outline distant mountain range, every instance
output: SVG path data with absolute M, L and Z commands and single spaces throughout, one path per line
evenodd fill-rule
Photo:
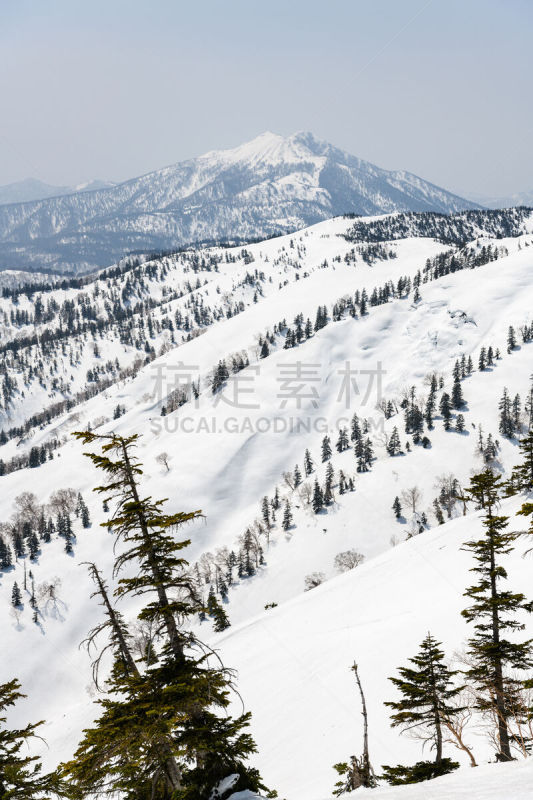
M 522 206 L 533 207 L 533 191 L 519 192 L 509 196 L 486 196 L 477 194 L 469 193 L 465 196 L 470 200 L 486 208 L 496 209 L 501 208 L 508 208 Z
M 111 264 L 127 253 L 175 249 L 190 243 L 227 240 L 237 241 L 291 231 L 343 213 L 368 215 L 398 211 L 428 211 L 451 212 L 480 206 L 405 171 L 388 171 L 353 156 L 307 133 L 298 133 L 287 137 L 266 133 L 234 149 L 210 152 L 200 157 L 169 166 L 117 185 L 0 206 L 0 269 L 25 269 L 80 273 Z
M 0 205 L 16 203 L 22 203 L 81 192 L 93 191 L 99 189 L 108 188 L 115 185 L 114 183 L 96 179 L 74 187 L 70 186 L 57 186 L 46 183 L 36 179 L 29 178 L 24 180 L 5 185 L 0 187 Z

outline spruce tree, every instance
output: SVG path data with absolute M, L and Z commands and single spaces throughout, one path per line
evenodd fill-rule
M 504 388 L 502 397 L 499 403 L 499 430 L 501 434 L 508 438 L 512 438 L 514 434 L 515 428 L 513 419 L 511 402 L 507 388 Z
M 429 632 L 422 642 L 418 654 L 409 660 L 413 666 L 399 668 L 399 677 L 389 678 L 402 695 L 401 700 L 384 703 L 395 712 L 391 715 L 391 723 L 393 727 L 400 727 L 402 732 L 408 732 L 420 739 L 425 743 L 429 742 L 435 753 L 434 761 L 420 762 L 414 767 L 384 767 L 386 778 L 393 784 L 418 782 L 420 780 L 428 780 L 458 768 L 459 764 L 443 756 L 443 730 L 446 726 L 460 710 L 453 702 L 463 687 L 453 686 L 453 679 L 457 673 L 449 670 L 444 661 L 444 654 L 438 643 Z
M 310 453 L 309 449 L 306 449 L 304 456 L 304 471 L 306 478 L 314 471 L 313 460 Z
M 15 580 L 12 590 L 11 602 L 14 607 L 20 607 L 22 604 L 22 597 L 19 586 Z
M 387 451 L 390 456 L 394 456 L 401 452 L 401 444 L 399 434 L 397 428 L 398 427 L 394 427 L 386 447 Z
M 257 791 L 262 785 L 257 771 L 246 766 L 243 760 L 256 749 L 248 731 L 249 713 L 235 719 L 224 714 L 228 706 L 230 685 L 227 671 L 218 663 L 212 664 L 187 625 L 203 607 L 182 552 L 191 542 L 176 539 L 175 532 L 183 524 L 200 516 L 199 511 L 166 514 L 162 507 L 164 501 L 141 496 L 142 469 L 133 452 L 138 436 L 99 435 L 82 431 L 77 436 L 86 444 L 101 444 L 102 454 L 88 453 L 94 465 L 105 473 L 107 481 L 95 490 L 114 500 L 112 517 L 102 524 L 116 536 L 115 574 L 120 577 L 114 595 L 118 598 L 129 596 L 143 601 L 137 619 L 149 627 L 156 648 L 149 663 L 135 664 L 133 669 L 115 642 L 111 643 L 115 658 L 105 697 L 100 703 L 102 714 L 93 726 L 86 731 L 73 760 L 62 768 L 76 797 L 87 797 L 103 792 L 119 794 L 128 800 L 208 800 L 221 780 L 234 774 L 239 776 L 234 789 Z
M 349 443 L 348 436 L 346 428 L 342 427 L 339 431 L 339 435 L 336 444 L 336 448 L 338 452 L 344 452 L 349 447 Z
M 66 797 L 65 788 L 56 774 L 41 775 L 40 759 L 28 753 L 28 744 L 34 738 L 39 738 L 37 730 L 44 722 L 32 723 L 21 729 L 8 729 L 5 711 L 16 704 L 18 700 L 26 696 L 20 692 L 20 683 L 15 679 L 0 685 L 0 797 L 4 800 L 37 800 L 52 797 Z
M 452 416 L 451 411 L 451 405 L 449 396 L 446 392 L 442 394 L 439 406 L 440 413 L 444 421 L 444 428 L 446 431 L 450 430 L 451 425 L 450 422 Z
M 530 490 L 533 486 L 533 430 L 526 435 L 519 441 L 519 449 L 524 461 L 513 469 L 513 473 L 516 477 L 519 489 L 524 490 Z
M 293 519 L 290 505 L 289 500 L 286 500 L 284 510 L 282 523 L 282 527 L 284 531 L 288 531 L 292 524 L 292 519 Z
M 508 724 L 518 680 L 506 674 L 506 668 L 515 671 L 525 670 L 533 665 L 530 640 L 518 642 L 505 638 L 505 633 L 521 630 L 524 625 L 516 618 L 520 610 L 532 610 L 524 595 L 501 587 L 501 583 L 507 579 L 507 573 L 502 561 L 512 550 L 519 533 L 507 531 L 508 517 L 495 514 L 502 490 L 502 479 L 487 469 L 472 478 L 470 486 L 466 491 L 466 495 L 483 509 L 483 532 L 480 536 L 465 543 L 464 548 L 473 554 L 476 564 L 471 570 L 477 577 L 477 583 L 467 588 L 464 594 L 473 604 L 461 612 L 466 620 L 474 623 L 475 633 L 469 641 L 467 653 L 472 666 L 464 673 L 476 689 L 476 705 L 480 711 L 493 715 L 496 720 L 499 746 L 498 760 L 507 761 L 511 759 L 511 743 Z
M 323 509 L 324 501 L 323 494 L 317 479 L 315 479 L 312 501 L 312 507 L 315 514 L 317 514 Z
M 400 519 L 402 514 L 402 508 L 401 503 L 398 496 L 396 496 L 393 503 L 392 507 L 394 511 L 396 519 Z
M 207 606 L 209 614 L 213 620 L 213 628 L 215 632 L 221 632 L 230 626 L 229 619 L 223 607 L 218 600 L 214 592 L 213 587 L 212 586 L 209 593 Z
M 321 447 L 321 451 L 322 463 L 330 460 L 332 454 L 331 443 L 330 437 L 326 435 L 322 441 Z
M 452 390 L 452 396 L 451 398 L 453 407 L 456 409 L 461 409 L 465 404 L 463 397 L 462 390 L 461 381 L 458 375 L 454 380 Z

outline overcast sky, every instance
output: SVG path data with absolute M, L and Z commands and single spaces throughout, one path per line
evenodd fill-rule
M 0 185 L 32 176 L 53 184 L 74 184 L 93 178 L 122 180 L 207 151 L 237 145 L 268 129 L 285 135 L 304 129 L 384 168 L 403 168 L 455 191 L 501 194 L 533 189 L 533 104 L 531 100 L 533 0 L 197 0 L 0 0 Z

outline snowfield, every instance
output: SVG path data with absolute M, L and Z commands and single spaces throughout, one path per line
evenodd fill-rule
M 342 238 L 354 220 L 336 218 L 286 236 L 232 250 L 213 248 L 204 253 L 236 258 L 219 262 L 217 271 L 192 272 L 188 261 L 171 256 L 163 281 L 154 279 L 134 291 L 154 299 L 153 320 L 186 312 L 191 292 L 165 302 L 163 288 L 174 289 L 201 278 L 192 294 L 213 308 L 230 301 L 243 303 L 241 312 L 209 322 L 190 341 L 177 329 L 173 346 L 165 329 L 153 333 L 155 357 L 138 371 L 25 435 L 0 446 L 0 459 L 6 461 L 55 437 L 61 444 L 52 460 L 35 469 L 21 469 L 0 477 L 0 521 L 8 522 L 18 495 L 31 490 L 45 504 L 55 489 L 68 486 L 83 494 L 93 525 L 85 531 L 75 519 L 74 555 L 66 555 L 61 538 L 44 545 L 35 564 L 20 558 L 13 569 L 0 572 L 0 631 L 6 657 L 0 665 L 0 682 L 17 675 L 28 697 L 10 717 L 16 723 L 45 718 L 43 757 L 49 768 L 72 755 L 81 731 L 96 715 L 88 654 L 77 646 L 100 617 L 82 561 L 93 560 L 111 581 L 112 536 L 98 524 L 106 518 L 100 501 L 90 490 L 101 480 L 70 434 L 91 425 L 100 432 L 141 433 L 138 454 L 145 466 L 144 493 L 168 499 L 168 511 L 202 509 L 205 517 L 183 530 L 192 542 L 186 554 L 192 564 L 223 548 L 239 549 L 239 537 L 261 517 L 261 501 L 278 491 L 282 505 L 268 538 L 260 533 L 265 564 L 230 588 L 226 608 L 232 627 L 215 635 L 210 622 L 198 623 L 200 636 L 219 651 L 225 664 L 237 670 L 239 692 L 253 716 L 252 729 L 259 751 L 255 759 L 266 784 L 287 800 L 330 800 L 336 775 L 331 765 L 360 752 L 362 736 L 359 700 L 350 667 L 357 660 L 368 703 L 371 759 L 377 773 L 383 764 L 412 763 L 422 757 L 420 743 L 392 731 L 383 701 L 393 699 L 395 691 L 388 679 L 415 651 L 429 629 L 451 658 L 461 651 L 470 629 L 460 615 L 473 559 L 461 547 L 480 528 L 479 515 L 457 504 L 446 524 L 439 526 L 432 510 L 439 476 L 452 473 L 464 487 L 483 462 L 476 449 L 480 432 L 500 440 L 496 466 L 507 477 L 519 459 L 517 441 L 503 438 L 498 431 L 498 406 L 504 387 L 524 401 L 532 384 L 533 344 L 521 340 L 520 328 L 533 323 L 533 241 L 531 216 L 519 237 L 476 240 L 471 246 L 506 248 L 506 255 L 476 268 L 457 271 L 420 285 L 420 300 L 410 295 L 368 308 L 369 314 L 332 321 L 294 348 L 284 349 L 285 334 L 275 335 L 265 359 L 258 341 L 283 321 L 293 329 L 296 314 L 315 322 L 317 307 L 327 305 L 329 316 L 336 301 L 422 271 L 427 261 L 451 247 L 433 239 L 412 237 L 385 244 L 396 256 L 366 264 L 360 254 L 350 261 L 354 243 Z M 486 766 L 493 756 L 479 723 L 466 733 L 480 766 L 472 771 L 449 743 L 445 753 L 463 763 L 457 774 L 416 786 L 357 791 L 357 797 L 451 800 L 457 798 L 524 800 L 529 795 L 533 768 L 529 762 Z M 131 363 L 139 351 L 123 343 L 113 325 L 100 334 L 68 339 L 43 385 L 24 371 L 11 373 L 21 381 L 12 406 L 0 412 L 0 426 L 19 425 L 60 395 L 47 380 L 56 374 L 71 375 L 69 392 L 82 390 L 98 344 L 102 357 Z M 428 376 L 436 372 L 450 392 L 454 362 L 464 356 L 473 360 L 474 371 L 463 380 L 465 431 L 445 431 L 438 410 L 428 446 L 405 447 L 404 416 L 399 404 L 413 385 L 419 398 L 428 397 Z M 318 514 L 284 478 L 310 449 L 315 468 L 309 482 L 326 477 L 319 449 L 324 434 L 331 436 L 336 485 L 340 469 L 354 480 L 355 491 L 335 495 L 334 503 Z M 13 581 L 23 586 L 25 561 L 37 584 L 61 577 L 57 602 L 42 605 L 39 623 L 34 623 L 26 592 L 23 611 L 15 613 L 10 602 Z M 358 472 L 352 446 L 339 454 L 335 448 L 339 427 L 349 427 L 354 412 L 368 420 L 375 458 L 370 472 Z M 163 417 L 160 408 L 183 365 L 201 381 L 200 395 Z M 245 351 L 250 363 L 213 396 L 206 381 L 220 359 Z M 522 557 L 530 542 L 523 539 L 509 560 L 510 586 L 531 596 L 532 556 Z M 10 322 L 15 305 L 31 313 L 35 298 L 0 299 L 3 343 L 28 332 Z M 421 494 L 417 516 L 405 509 L 399 522 L 391 509 L 394 498 L 415 485 Z M 335 555 L 353 547 L 366 558 L 363 564 L 340 576 L 334 568 Z M 123 286 L 128 273 L 116 279 L 99 279 L 98 312 Z M 477 369 L 480 349 L 490 345 L 502 355 L 485 372 Z M 283 395 L 283 381 L 291 369 L 294 383 L 307 385 L 306 398 Z M 397 404 L 398 412 L 387 420 L 377 407 L 379 379 L 382 397 Z M 384 446 L 397 426 L 404 453 L 390 458 Z M 280 527 L 285 498 L 292 504 L 293 524 L 287 532 Z M 53 290 L 58 304 L 92 288 Z M 501 512 L 514 516 L 524 496 L 504 500 Z M 324 572 L 324 583 L 304 592 L 306 575 Z M 517 348 L 507 353 L 508 326 L 516 328 Z M 256 270 L 265 275 L 252 286 L 243 279 Z M 422 512 L 427 515 L 428 526 L 413 538 Z M 79 351 L 79 360 L 72 365 L 68 348 Z M 156 458 L 164 451 L 168 456 L 168 469 Z M 112 419 L 117 404 L 126 408 L 122 416 Z M 526 528 L 525 519 L 510 524 Z M 533 620 L 525 621 L 533 637 Z

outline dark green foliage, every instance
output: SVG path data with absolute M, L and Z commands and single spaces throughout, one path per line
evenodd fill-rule
M 417 783 L 433 779 L 454 771 L 460 766 L 458 762 L 455 762 L 448 758 L 444 758 L 438 763 L 431 761 L 421 761 L 412 766 L 405 766 L 399 765 L 392 767 L 383 765 L 383 774 L 381 777 L 393 786 Z
M 201 515 L 199 511 L 166 514 L 162 508 L 164 501 L 141 496 L 139 482 L 143 470 L 132 452 L 138 437 L 100 436 L 86 432 L 77 435 L 86 443 L 101 443 L 103 455 L 88 453 L 94 464 L 106 473 L 106 484 L 95 489 L 113 499 L 114 515 L 103 525 L 115 533 L 117 552 L 114 572 L 120 576 L 114 596 L 144 599 L 137 617 L 151 632 L 150 656 L 136 661 L 131 655 L 127 628 L 109 601 L 103 601 L 110 644 L 115 659 L 105 698 L 100 701 L 101 715 L 92 728 L 88 729 L 72 761 L 62 767 L 76 799 L 98 794 L 117 795 L 126 800 L 208 800 L 218 783 L 232 773 L 239 776 L 238 788 L 256 791 L 262 788 L 258 772 L 245 766 L 244 760 L 256 747 L 248 732 L 249 714 L 234 718 L 227 715 L 232 675 L 199 644 L 187 625 L 203 608 L 182 552 L 190 541 L 177 539 L 174 532 L 183 524 Z M 212 592 L 211 603 L 214 618 L 219 619 L 217 599 Z M 106 587 L 98 586 L 98 592 L 103 599 Z
M 452 394 L 451 398 L 452 404 L 455 409 L 461 409 L 465 404 L 463 397 L 461 384 L 459 375 L 454 380 L 452 390 Z
M 315 480 L 313 492 L 312 503 L 312 507 L 315 514 L 319 513 L 323 509 L 324 503 L 324 498 L 323 493 L 317 479 Z
M 399 434 L 397 428 L 398 427 L 394 427 L 386 447 L 387 451 L 390 456 L 395 456 L 401 452 L 401 444 Z
M 452 671 L 446 666 L 440 644 L 428 633 L 422 642 L 417 655 L 409 659 L 412 666 L 399 668 L 399 677 L 389 678 L 403 696 L 398 700 L 384 703 L 395 712 L 391 716 L 391 723 L 393 727 L 399 726 L 402 732 L 408 732 L 425 742 L 429 742 L 435 753 L 435 761 L 438 765 L 443 760 L 443 730 L 447 722 L 453 719 L 460 710 L 454 702 L 463 687 L 453 686 L 453 680 L 457 673 Z
M 5 713 L 6 709 L 15 705 L 18 700 L 25 697 L 20 691 L 20 684 L 16 679 L 0 685 L 0 797 L 4 800 L 36 800 L 53 796 L 60 797 L 66 796 L 57 775 L 41 775 L 41 767 L 38 757 L 31 756 L 28 751 L 28 743 L 39 734 L 35 732 L 43 723 L 28 724 L 24 729 L 7 729 Z
M 530 432 L 520 440 L 519 447 L 523 460 L 521 464 L 514 468 L 513 475 L 515 475 L 517 480 L 519 490 L 528 490 L 533 488 L 533 432 Z
M 231 626 L 230 625 L 229 619 L 223 607 L 216 597 L 212 587 L 211 587 L 208 598 L 207 607 L 209 614 L 213 620 L 213 628 L 215 632 L 220 632 Z
M 326 435 L 322 440 L 321 451 L 322 463 L 330 460 L 332 454 L 331 443 L 330 437 Z
M 451 404 L 449 395 L 445 392 L 442 396 L 439 405 L 439 409 L 444 422 L 444 430 L 450 430 L 450 421 L 452 416 L 451 409 Z
M 17 582 L 14 582 L 12 593 L 11 602 L 14 607 L 20 607 L 22 604 L 22 596 Z
M 399 496 L 396 496 L 393 503 L 392 507 L 394 511 L 396 519 L 400 519 L 402 512 L 402 508 L 401 503 L 398 497 Z
M 284 531 L 288 531 L 291 527 L 293 518 L 290 504 L 288 500 L 286 500 L 284 510 L 283 518 L 282 523 L 282 527 Z
M 495 514 L 502 491 L 502 479 L 487 469 L 473 478 L 466 494 L 483 509 L 483 532 L 480 536 L 465 543 L 464 548 L 472 553 L 476 563 L 470 570 L 477 576 L 477 583 L 467 588 L 464 594 L 473 603 L 461 613 L 468 622 L 474 623 L 475 633 L 469 641 L 467 652 L 471 666 L 465 674 L 476 690 L 476 705 L 479 710 L 493 715 L 497 721 L 500 752 L 497 758 L 504 760 L 511 760 L 511 744 L 507 721 L 511 715 L 515 694 L 520 682 L 506 673 L 506 669 L 514 672 L 528 669 L 533 665 L 531 640 L 519 642 L 504 637 L 506 632 L 515 633 L 523 628 L 523 623 L 516 618 L 521 609 L 530 611 L 531 607 L 523 594 L 504 589 L 501 585 L 508 577 L 502 562 L 505 556 L 512 552 L 518 533 L 508 531 L 508 517 Z

